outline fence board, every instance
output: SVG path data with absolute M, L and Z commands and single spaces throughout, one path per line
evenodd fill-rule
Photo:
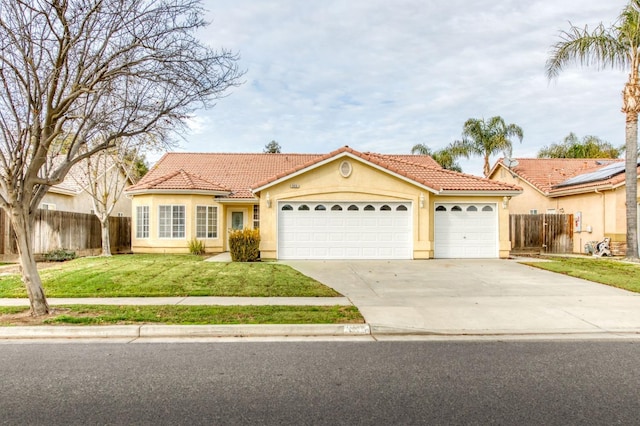
M 510 217 L 510 237 L 512 248 L 512 252 L 521 252 L 566 253 L 571 253 L 573 249 L 573 214 L 542 214 L 534 215 L 512 214 Z
M 33 230 L 32 241 L 34 253 L 45 253 L 57 249 L 64 249 L 73 250 L 81 254 L 99 251 L 101 247 L 101 228 L 99 220 L 95 215 L 52 210 L 41 210 L 37 211 Z M 109 217 L 111 250 L 115 253 L 131 251 L 131 217 Z M 0 255 L 13 255 L 17 254 L 13 230 L 4 211 L 0 211 L 0 228 L 4 232 L 0 244 Z

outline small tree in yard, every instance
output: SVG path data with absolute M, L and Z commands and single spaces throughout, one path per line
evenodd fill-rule
M 161 1 L 157 0 L 0 0 L 0 203 L 15 229 L 23 280 L 29 296 L 32 315 L 48 314 L 49 309 L 35 262 L 31 239 L 35 213 L 48 188 L 63 181 L 72 166 L 103 151 L 114 148 L 120 141 L 156 140 L 169 145 L 173 133 L 184 128 L 186 117 L 197 107 L 209 106 L 229 88 L 239 84 L 242 74 L 237 67 L 237 56 L 228 51 L 216 51 L 197 40 L 193 33 L 205 25 L 201 3 L 196 0 Z
M 133 180 L 131 176 L 135 173 L 136 162 L 126 160 L 131 156 L 131 152 L 121 146 L 113 149 L 106 150 L 86 159 L 83 163 L 78 164 L 80 168 L 80 173 L 74 173 L 73 178 L 91 198 L 94 212 L 101 224 L 101 256 L 111 256 L 109 218 L 128 184 Z

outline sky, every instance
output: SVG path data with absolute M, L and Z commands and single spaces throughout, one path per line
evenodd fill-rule
M 627 76 L 625 71 L 569 66 L 553 82 L 546 79 L 545 64 L 552 45 L 559 40 L 560 31 L 569 29 L 570 22 L 578 26 L 614 23 L 627 0 L 327 0 L 204 0 L 209 26 L 197 35 L 212 47 L 229 49 L 240 54 L 239 67 L 245 71 L 244 84 L 229 91 L 212 109 L 196 111 L 177 151 L 200 152 L 261 152 L 269 141 L 276 140 L 287 153 L 326 153 L 347 145 L 359 151 L 409 154 L 414 144 L 423 143 L 435 151 L 461 138 L 463 123 L 470 118 L 488 118 L 498 115 L 523 129 L 523 142 L 514 141 L 513 157 L 535 157 L 540 147 L 561 141 L 570 133 L 598 136 L 618 147 L 624 144 L 624 116 L 621 112 L 621 93 Z M 459 161 L 465 173 L 482 175 L 482 159 L 478 157 Z M 501 155 L 491 158 L 493 164 Z

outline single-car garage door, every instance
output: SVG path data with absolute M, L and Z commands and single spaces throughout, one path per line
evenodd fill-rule
M 498 258 L 498 223 L 497 208 L 495 204 L 471 203 L 442 203 L 435 205 L 434 228 L 435 247 L 434 254 L 436 258 Z
M 412 259 L 412 207 L 410 202 L 279 202 L 278 207 L 278 259 Z

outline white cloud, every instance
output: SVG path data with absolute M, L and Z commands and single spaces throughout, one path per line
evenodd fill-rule
M 202 38 L 214 46 L 232 49 L 241 55 L 240 67 L 247 69 L 246 83 L 210 110 L 197 112 L 183 148 L 192 151 L 236 151 L 259 152 L 267 142 L 276 139 L 287 152 L 326 152 L 347 144 L 359 150 L 407 153 L 415 143 L 425 143 L 437 149 L 460 137 L 462 125 L 467 119 L 498 115 L 523 127 L 526 139 L 513 150 L 516 156 L 534 156 L 540 147 L 560 140 L 572 130 L 579 135 L 594 134 L 620 146 L 624 138 L 624 118 L 620 111 L 620 94 L 624 81 L 624 72 L 567 68 L 556 81 L 548 83 L 544 70 L 547 55 L 560 30 L 568 28 L 568 21 L 578 24 L 612 23 L 627 1 L 575 0 L 541 0 L 524 2 L 520 0 L 405 0 L 392 2 L 384 0 L 328 0 L 323 2 L 229 0 L 204 2 L 211 12 L 212 25 L 202 32 Z M 462 163 L 466 171 L 478 174 L 482 168 L 473 160 Z

